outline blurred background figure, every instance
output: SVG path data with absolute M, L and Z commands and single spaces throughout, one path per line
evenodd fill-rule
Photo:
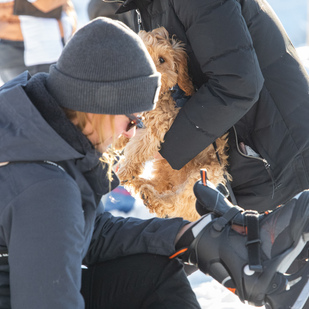
M 116 211 L 114 210 L 120 211 L 125 213 L 129 213 L 133 209 L 135 202 L 135 198 L 131 196 L 129 192 L 122 186 L 119 186 L 116 188 L 108 194 L 103 196 L 104 205 L 105 207 L 105 211 Z
M 90 0 L 88 4 L 88 16 L 90 20 L 94 19 L 94 18 L 102 16 L 103 17 L 107 17 L 111 18 L 115 20 L 119 20 L 123 22 L 133 30 L 136 32 L 140 31 L 139 30 L 138 25 L 138 16 L 136 10 L 132 11 L 121 14 L 115 14 L 115 13 L 122 3 L 120 2 L 116 2 L 113 0 L 106 1 L 98 0 Z
M 77 18 L 73 3 L 69 0 L 0 0 L 0 77 L 3 82 L 7 82 L 26 70 L 32 75 L 38 72 L 48 72 L 50 65 L 56 62 L 62 50 L 64 45 L 76 29 L 77 23 Z

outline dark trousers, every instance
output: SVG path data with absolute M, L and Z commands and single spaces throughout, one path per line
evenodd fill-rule
M 14 41 L 0 40 L 0 78 L 4 83 L 9 81 L 25 71 L 28 70 L 31 75 L 40 72 L 44 72 L 49 73 L 49 68 L 51 64 L 41 64 L 30 66 L 26 66 L 24 62 L 24 42 Z
M 183 265 L 177 260 L 170 260 L 166 257 L 156 255 L 144 254 L 139 254 L 121 258 L 92 266 L 87 269 L 83 269 L 82 278 L 82 287 L 81 291 L 86 303 L 85 309 L 144 309 L 193 309 L 200 308 L 199 304 L 183 269 Z

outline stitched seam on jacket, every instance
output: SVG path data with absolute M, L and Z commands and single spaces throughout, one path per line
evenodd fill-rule
M 236 49 L 234 49 L 228 50 L 221 54 L 217 56 L 213 57 L 212 57 L 204 64 L 202 65 L 205 66 L 211 62 L 216 60 L 229 54 L 236 53 L 241 50 L 248 51 L 253 51 L 254 49 L 252 45 L 248 46 L 242 46 Z

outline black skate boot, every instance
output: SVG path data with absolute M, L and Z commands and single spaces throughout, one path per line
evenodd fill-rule
M 210 214 L 204 216 L 180 238 L 176 245 L 177 252 L 171 257 L 179 256 L 186 263 L 195 265 L 203 272 L 210 275 L 238 296 L 241 301 L 257 306 L 265 305 L 266 309 L 302 309 L 309 295 L 309 265 L 308 261 L 297 273 L 287 275 L 286 272 L 290 266 L 305 246 L 309 238 L 309 191 L 305 191 L 295 197 L 284 205 L 272 211 L 261 214 L 254 211 L 245 211 L 240 207 L 232 205 L 206 178 L 206 171 L 201 171 L 202 179 L 194 185 L 194 189 L 198 206 L 210 211 Z

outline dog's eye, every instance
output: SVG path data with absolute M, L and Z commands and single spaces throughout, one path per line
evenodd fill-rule
M 164 58 L 160 57 L 159 56 L 159 61 L 161 64 L 165 62 Z

